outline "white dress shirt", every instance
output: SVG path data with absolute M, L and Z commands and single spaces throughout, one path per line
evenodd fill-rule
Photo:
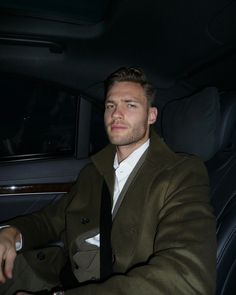
M 114 187 L 113 198 L 112 213 L 121 192 L 129 176 L 138 162 L 141 157 L 149 146 L 150 142 L 150 138 L 148 140 L 133 152 L 125 159 L 123 161 L 119 163 L 117 153 L 116 154 L 114 160 L 113 166 L 115 170 L 115 182 Z M 97 235 L 91 238 L 85 240 L 89 243 L 98 246 L 96 247 L 100 247 L 100 234 L 97 234 Z

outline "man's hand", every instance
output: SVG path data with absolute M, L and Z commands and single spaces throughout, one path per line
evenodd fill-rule
M 20 240 L 20 233 L 16 228 L 12 227 L 5 227 L 0 230 L 0 261 L 1 265 L 0 270 L 0 283 L 3 283 L 8 279 L 12 278 L 12 273 L 16 256 L 17 256 L 15 247 L 16 243 L 16 242 Z

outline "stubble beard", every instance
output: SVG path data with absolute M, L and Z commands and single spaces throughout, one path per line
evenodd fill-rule
M 114 135 L 110 134 L 107 132 L 109 139 L 110 143 L 111 143 L 119 147 L 122 146 L 127 146 L 136 144 L 140 142 L 145 137 L 147 130 L 148 127 L 147 124 L 143 124 L 141 128 L 137 127 L 130 130 L 129 131 L 127 134 L 121 135 L 123 134 Z

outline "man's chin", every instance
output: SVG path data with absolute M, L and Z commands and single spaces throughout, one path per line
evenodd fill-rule
M 114 139 L 115 138 L 111 139 L 110 138 L 110 143 L 117 146 L 117 147 L 126 146 L 132 145 L 134 142 L 133 140 L 121 139 L 116 139 L 118 138 Z
M 111 144 L 119 146 L 126 145 L 128 144 L 127 141 L 121 138 L 115 137 L 109 137 L 109 140 Z
M 110 143 L 115 144 L 119 144 L 121 142 L 125 141 L 125 140 L 124 136 L 123 136 L 117 132 L 118 133 L 112 133 L 108 134 L 108 136 Z

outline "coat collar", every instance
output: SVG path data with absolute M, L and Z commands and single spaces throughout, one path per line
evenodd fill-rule
M 176 160 L 177 156 L 174 152 L 172 152 L 160 137 L 154 130 L 151 130 L 150 143 L 147 154 L 146 161 L 152 166 L 158 167 L 161 169 L 165 167 L 169 164 L 173 164 L 173 161 Z M 113 163 L 116 151 L 115 145 L 110 144 L 93 156 L 91 157 L 92 161 L 101 175 L 103 175 L 108 182 L 112 179 L 113 180 Z M 110 175 L 112 175 L 112 177 L 110 180 Z

